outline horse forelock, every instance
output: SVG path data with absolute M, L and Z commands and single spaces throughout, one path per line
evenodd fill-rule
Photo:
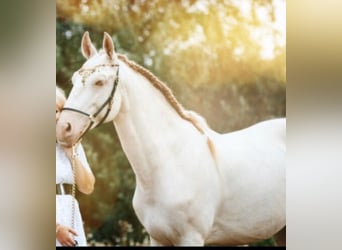
M 83 64 L 81 68 L 76 71 L 79 75 L 83 84 L 84 85 L 87 78 L 88 78 L 100 68 L 103 67 L 116 67 L 117 65 L 117 58 L 116 54 L 112 60 L 108 56 L 104 57 L 102 56 L 105 54 L 107 55 L 105 51 L 101 48 L 96 54 L 96 55 L 91 57 Z

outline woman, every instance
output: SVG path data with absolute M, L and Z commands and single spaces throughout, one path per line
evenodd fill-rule
M 84 150 L 81 144 L 75 145 L 75 155 L 72 148 L 64 148 L 56 142 L 56 246 L 87 246 L 86 238 L 84 230 L 82 218 L 77 200 L 72 197 L 72 185 L 75 179 L 77 189 L 84 194 L 90 194 L 94 191 L 95 178 L 87 161 Z M 56 124 L 66 99 L 63 90 L 56 86 Z M 74 163 L 74 172 L 71 163 L 73 159 Z

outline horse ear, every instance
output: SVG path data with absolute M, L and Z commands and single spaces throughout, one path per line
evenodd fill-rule
M 110 35 L 106 32 L 104 32 L 103 44 L 103 48 L 104 50 L 112 61 L 113 58 L 114 52 L 114 46 L 113 41 Z
M 93 55 L 97 53 L 96 49 L 92 43 L 90 38 L 89 33 L 90 32 L 86 31 L 83 36 L 82 39 L 82 43 L 81 41 L 82 46 L 81 47 L 83 56 L 88 59 L 93 56 Z

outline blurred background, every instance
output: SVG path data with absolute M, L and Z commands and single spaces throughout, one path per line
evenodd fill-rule
M 177 0 L 173 1 L 151 0 L 147 1 L 121 0 L 113 1 L 57 0 L 56 31 L 56 83 L 68 93 L 71 88 L 71 74 L 85 62 L 80 50 L 81 39 L 84 32 L 89 30 L 92 41 L 97 48 L 101 47 L 104 30 L 112 35 L 116 50 L 151 71 L 170 87 L 178 100 L 186 108 L 196 111 L 206 119 L 210 127 L 218 132 L 225 133 L 246 127 L 262 120 L 286 116 L 286 2 L 282 0 L 216 0 Z M 94 193 L 89 196 L 76 193 L 80 204 L 89 243 L 94 246 L 109 245 L 131 246 L 148 244 L 147 234 L 136 217 L 132 207 L 132 198 L 135 186 L 134 175 L 122 150 L 113 125 L 109 123 L 89 132 L 82 140 L 91 166 L 97 179 Z M 271 246 L 275 243 L 272 238 L 252 245 Z

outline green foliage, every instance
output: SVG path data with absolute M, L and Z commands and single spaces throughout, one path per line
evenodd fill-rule
M 276 246 L 275 243 L 274 239 L 272 238 L 268 238 L 270 239 L 265 239 L 267 240 L 260 241 L 256 243 L 255 243 L 248 245 L 254 247 L 263 246 Z
M 196 88 L 203 85 L 226 84 L 232 82 L 240 83 L 253 82 L 256 78 L 267 76 L 270 80 L 285 83 L 285 56 L 284 33 L 285 25 L 278 21 L 283 17 L 278 14 L 285 1 L 251 1 L 249 13 L 242 12 L 240 1 L 214 1 L 200 0 L 160 1 L 156 0 L 142 1 L 133 1 L 119 0 L 114 2 L 110 1 L 83 1 L 67 5 L 63 1 L 57 2 L 57 15 L 72 20 L 88 25 L 95 31 L 106 31 L 114 35 L 125 50 L 137 56 L 137 62 L 152 70 L 158 76 L 170 83 L 184 83 Z M 261 56 L 264 51 L 263 43 L 268 45 L 268 53 L 272 53 L 275 57 L 266 59 Z M 260 16 L 261 11 L 265 14 Z
M 196 111 L 206 119 L 210 127 L 219 132 L 227 132 L 242 128 L 269 118 L 286 116 L 285 57 L 285 46 L 277 46 L 275 56 L 272 60 L 264 60 L 260 58 L 260 47 L 247 30 L 263 28 L 253 10 L 248 18 L 241 14 L 240 10 L 230 2 L 224 1 L 215 2 L 198 0 L 166 1 L 151 0 L 147 1 L 119 1 L 69 1 L 57 1 L 56 44 L 56 81 L 68 94 L 71 88 L 70 80 L 74 71 L 78 70 L 85 61 L 80 51 L 81 37 L 85 31 L 89 31 L 92 40 L 98 49 L 102 46 L 103 30 L 112 34 L 116 51 L 126 55 L 132 60 L 150 70 L 170 87 L 178 100 L 186 108 Z M 96 177 L 95 191 L 89 196 L 77 192 L 89 242 L 93 245 L 117 245 L 126 246 L 146 244 L 148 240 L 146 233 L 133 211 L 132 201 L 135 185 L 135 177 L 118 139 L 112 123 L 107 123 L 91 131 L 84 137 L 83 142 L 88 159 Z M 255 6 L 267 6 L 271 17 L 273 9 L 272 1 L 251 1 Z M 253 244 L 259 246 L 270 246 L 274 244 L 273 238 Z M 207 13 L 195 8 L 197 3 L 207 4 Z M 234 51 L 242 45 L 245 49 L 241 56 L 236 56 Z M 85 7 L 88 7 L 88 12 L 84 12 Z M 194 38 L 199 39 L 192 43 Z

